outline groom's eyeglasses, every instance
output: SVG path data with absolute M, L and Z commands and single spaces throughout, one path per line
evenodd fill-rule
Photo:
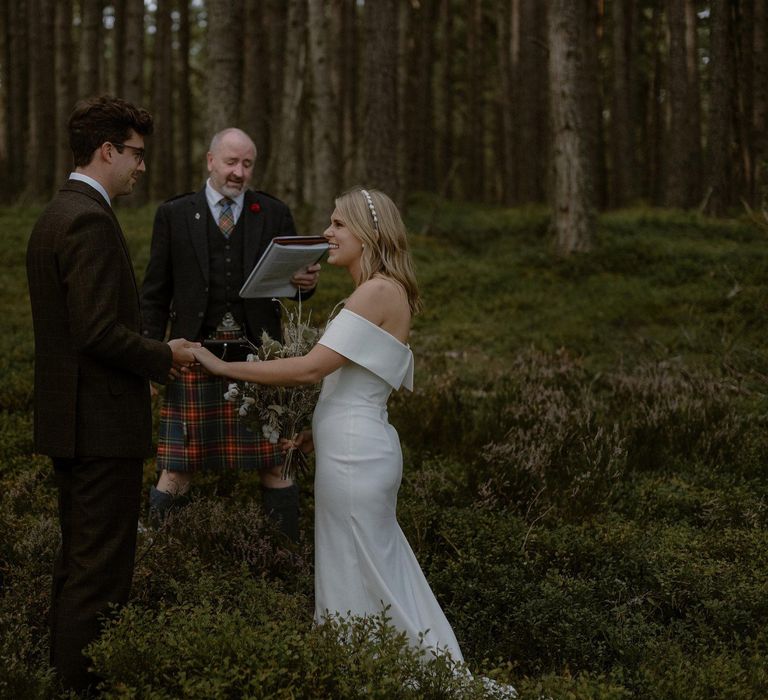
M 113 141 L 112 145 L 116 147 L 121 154 L 123 151 L 120 149 L 127 148 L 131 149 L 138 165 L 144 160 L 145 154 L 145 149 L 143 148 L 131 146 L 132 145 L 121 143 L 114 143 Z

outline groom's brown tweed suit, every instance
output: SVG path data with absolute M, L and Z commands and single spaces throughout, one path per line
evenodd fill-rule
M 65 687 L 82 688 L 90 682 L 82 649 L 99 634 L 100 615 L 108 612 L 110 604 L 127 601 L 133 571 L 143 460 L 151 452 L 151 418 L 148 379 L 164 383 L 171 367 L 172 353 L 166 344 L 141 336 L 139 298 L 128 249 L 114 213 L 100 193 L 84 182 L 69 180 L 46 208 L 32 231 L 27 250 L 27 270 L 35 336 L 34 450 L 52 457 L 58 486 L 62 540 L 55 564 L 51 616 L 51 660 Z

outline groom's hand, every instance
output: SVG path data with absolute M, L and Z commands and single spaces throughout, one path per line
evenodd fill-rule
M 190 348 L 198 348 L 202 345 L 198 342 L 194 342 L 181 338 L 169 340 L 168 344 L 172 352 L 172 366 L 169 374 L 169 378 L 177 378 L 181 372 L 186 370 L 191 364 L 195 362 L 195 357 Z

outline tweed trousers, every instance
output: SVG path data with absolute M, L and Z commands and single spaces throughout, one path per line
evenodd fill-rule
M 128 601 L 133 573 L 142 480 L 142 459 L 84 458 L 53 459 L 58 494 L 61 542 L 55 559 L 51 611 L 51 662 L 63 687 L 81 690 L 98 680 L 88 671 L 89 662 L 82 650 L 99 635 L 103 618 L 114 604 L 121 605 Z

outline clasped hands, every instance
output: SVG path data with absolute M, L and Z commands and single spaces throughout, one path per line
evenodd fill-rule
M 168 344 L 172 352 L 172 365 L 168 375 L 170 379 L 178 378 L 183 371 L 188 371 L 189 366 L 196 362 L 192 349 L 201 347 L 200 343 L 187 340 L 183 338 L 179 338 L 168 341 Z

